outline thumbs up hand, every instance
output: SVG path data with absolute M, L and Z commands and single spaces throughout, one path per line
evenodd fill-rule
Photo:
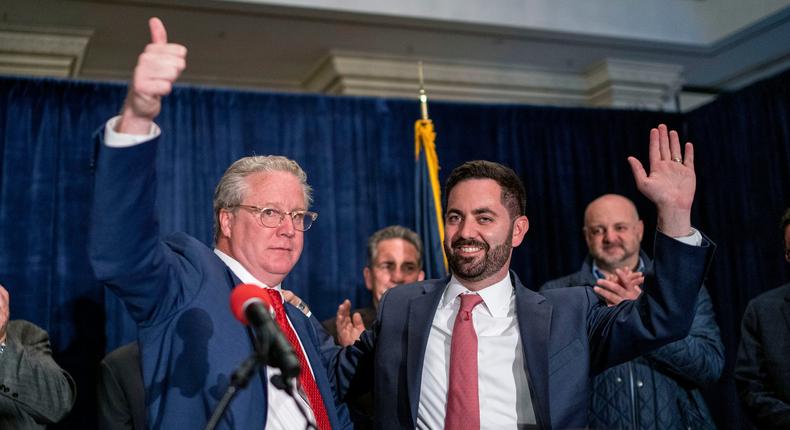
M 154 119 L 159 113 L 161 109 L 161 99 L 172 91 L 172 87 L 186 66 L 187 48 L 181 45 L 168 42 L 166 29 L 159 18 L 154 17 L 149 20 L 151 41 L 140 55 L 129 86 L 129 90 L 121 113 L 121 117 L 116 126 L 116 131 L 123 133 L 136 134 L 148 134 Z

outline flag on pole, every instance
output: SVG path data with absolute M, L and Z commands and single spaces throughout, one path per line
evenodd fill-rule
M 427 104 L 427 97 L 423 86 L 422 63 L 419 64 L 421 118 L 415 122 L 415 182 L 416 210 L 415 214 L 416 230 L 423 243 L 423 268 L 427 279 L 435 279 L 445 277 L 447 273 L 447 263 L 443 247 L 444 234 L 443 215 L 441 200 L 441 190 L 438 176 L 439 166 L 435 143 L 436 136 L 432 122 L 428 117 Z

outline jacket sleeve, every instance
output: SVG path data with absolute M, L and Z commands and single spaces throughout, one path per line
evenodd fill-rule
M 327 375 L 329 380 L 332 385 L 336 404 L 339 406 L 342 402 L 336 387 L 337 383 L 334 364 L 335 365 L 340 347 L 335 344 L 334 340 L 324 327 L 321 321 L 316 318 L 314 314 L 309 317 L 306 317 L 311 328 L 312 334 L 316 340 L 317 347 L 321 355 L 322 363 L 327 370 Z
M 763 332 L 757 312 L 752 302 L 747 307 L 742 321 L 741 330 L 742 337 L 738 352 L 734 371 L 736 384 L 740 398 L 757 424 L 762 428 L 769 429 L 790 429 L 790 404 L 780 399 L 773 387 L 765 367 L 766 358 L 763 347 Z
M 721 375 L 724 365 L 724 348 L 721 340 L 718 326 L 715 319 L 712 303 L 706 288 L 702 287 L 698 295 L 693 322 L 688 336 L 681 340 L 666 345 L 646 354 L 646 358 L 655 364 L 657 368 L 680 379 L 700 387 L 710 384 L 718 380 Z
M 70 411 L 76 398 L 76 387 L 71 376 L 54 361 L 47 332 L 27 321 L 10 321 L 5 351 L 0 356 L 0 415 L 16 415 L 23 412 L 40 424 L 56 423 Z
M 373 392 L 374 378 L 374 362 L 376 351 L 376 343 L 384 313 L 385 304 L 390 296 L 389 292 L 385 292 L 378 306 L 377 317 L 371 327 L 362 332 L 359 339 L 353 344 L 339 349 L 339 353 L 335 356 L 330 368 L 337 387 L 340 398 L 344 401 Z
M 343 429 L 352 429 L 353 427 L 347 407 L 339 393 L 337 387 L 337 381 L 333 367 L 340 347 L 335 344 L 333 338 L 327 333 L 322 324 L 314 315 L 308 316 L 304 316 L 298 309 L 295 313 L 289 313 L 289 317 L 294 314 L 298 315 L 307 319 L 306 323 L 311 332 L 311 337 L 313 338 L 321 357 L 321 363 L 326 370 L 329 383 L 330 383 L 334 406 L 337 413 L 338 422 L 334 424 L 334 428 Z M 289 304 L 286 304 L 287 307 L 293 307 Z M 311 362 L 312 366 L 317 365 Z M 313 369 L 316 372 L 315 366 Z
M 157 194 L 156 157 L 158 138 L 129 147 L 121 148 L 107 147 L 103 142 L 104 128 L 95 134 L 98 155 L 95 165 L 95 186 L 92 205 L 89 247 L 89 256 L 96 278 L 105 284 L 123 300 L 132 317 L 139 323 L 156 320 L 171 313 L 185 300 L 184 289 L 193 288 L 199 283 L 184 284 L 184 279 L 200 279 L 202 268 L 191 264 L 179 254 L 178 249 L 172 249 L 161 240 L 156 205 Z
M 700 247 L 682 243 L 661 233 L 656 233 L 653 274 L 646 277 L 643 292 L 636 301 L 622 301 L 618 306 L 608 307 L 590 297 L 590 309 L 587 317 L 588 335 L 590 342 L 591 372 L 597 373 L 611 366 L 633 359 L 668 343 L 682 339 L 688 335 L 692 325 L 697 298 L 716 246 L 705 237 Z

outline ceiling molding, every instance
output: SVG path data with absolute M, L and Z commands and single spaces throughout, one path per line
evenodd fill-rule
M 63 77 L 74 77 L 78 76 L 82 66 L 88 44 L 93 34 L 92 30 L 84 29 L 43 27 L 0 24 L 0 73 L 16 75 L 25 75 Z
M 677 107 L 675 103 L 676 97 L 683 84 L 682 72 L 684 67 L 678 65 L 615 59 L 608 58 L 593 65 L 586 74 L 588 86 L 588 101 L 591 105 L 601 107 L 636 108 L 652 110 L 674 111 Z
M 667 64 L 606 58 L 582 73 L 572 73 L 534 68 L 516 67 L 505 64 L 490 64 L 437 61 L 423 61 L 426 88 L 431 99 L 507 103 L 543 104 L 565 106 L 625 107 L 656 110 L 675 110 L 675 98 L 682 85 L 682 66 Z M 380 56 L 344 51 L 333 51 L 322 60 L 303 82 L 304 90 L 328 94 L 413 98 L 418 94 L 417 60 L 409 57 Z

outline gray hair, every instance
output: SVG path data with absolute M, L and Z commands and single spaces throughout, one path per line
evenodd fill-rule
M 423 252 L 422 242 L 418 234 L 410 229 L 399 225 L 393 225 L 381 229 L 377 231 L 368 238 L 367 248 L 368 266 L 372 268 L 378 252 L 377 246 L 382 241 L 390 239 L 402 239 L 410 243 L 416 248 L 418 256 L 418 264 L 421 269 L 422 265 L 422 250 Z
M 244 178 L 255 173 L 280 171 L 293 174 L 299 181 L 303 189 L 305 203 L 309 207 L 312 203 L 312 188 L 307 182 L 307 175 L 297 162 L 282 156 L 273 156 L 250 156 L 241 158 L 230 165 L 221 178 L 215 190 L 213 200 L 214 222 L 214 242 L 219 239 L 221 231 L 219 217 L 221 210 L 231 208 L 241 204 L 247 192 L 247 184 Z

